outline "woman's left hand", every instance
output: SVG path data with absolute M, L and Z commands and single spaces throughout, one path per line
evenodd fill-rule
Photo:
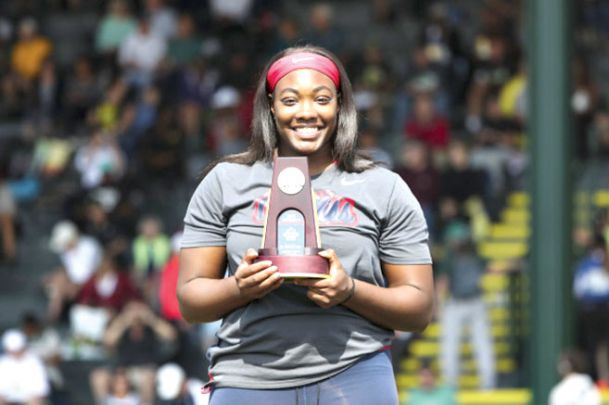
M 330 277 L 322 279 L 300 279 L 295 281 L 296 285 L 308 287 L 307 297 L 318 305 L 323 308 L 329 308 L 342 303 L 349 299 L 354 281 L 347 274 L 333 249 L 328 249 L 319 253 L 319 255 L 329 260 L 330 267 L 329 271 Z

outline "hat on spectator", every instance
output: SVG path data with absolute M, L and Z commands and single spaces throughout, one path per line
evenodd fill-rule
M 70 243 L 74 242 L 78 238 L 79 234 L 78 230 L 74 224 L 70 221 L 64 220 L 56 224 L 53 228 L 51 235 L 49 246 L 51 250 L 57 253 L 61 253 L 65 251 Z
M 9 329 L 3 334 L 2 341 L 2 346 L 4 351 L 12 353 L 19 352 L 23 350 L 26 346 L 27 339 L 24 333 L 17 329 Z
M 159 368 L 156 375 L 157 385 L 157 393 L 160 399 L 167 401 L 176 399 L 180 393 L 182 387 L 186 377 L 182 368 L 175 363 L 167 363 Z

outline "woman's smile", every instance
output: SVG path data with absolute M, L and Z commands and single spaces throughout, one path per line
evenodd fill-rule
M 304 140 L 313 140 L 320 136 L 321 132 L 322 132 L 320 127 L 314 126 L 304 126 L 300 127 L 296 127 L 292 128 L 292 131 L 299 137 Z

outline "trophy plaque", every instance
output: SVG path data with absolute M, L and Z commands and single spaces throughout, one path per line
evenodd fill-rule
M 269 260 L 278 267 L 278 273 L 285 278 L 324 278 L 329 276 L 329 265 L 328 260 L 318 255 L 321 250 L 317 214 L 308 169 L 308 162 L 306 157 L 276 157 L 274 161 L 272 184 L 267 207 L 267 213 L 264 224 L 262 244 L 257 261 Z

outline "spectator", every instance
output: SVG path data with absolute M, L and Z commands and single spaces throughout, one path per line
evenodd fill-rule
M 96 271 L 90 279 L 84 284 L 80 290 L 76 300 L 77 304 L 107 309 L 111 314 L 119 313 L 125 305 L 132 301 L 142 299 L 141 294 L 135 286 L 127 272 L 119 269 L 115 257 L 111 254 L 107 252 L 102 259 Z
M 445 230 L 444 237 L 447 252 L 439 268 L 440 274 L 438 278 L 438 295 L 443 302 L 441 317 L 442 326 L 441 347 L 441 364 L 444 380 L 450 387 L 457 387 L 457 383 L 459 371 L 459 348 L 462 332 L 465 326 L 469 326 L 470 336 L 476 359 L 481 389 L 491 389 L 495 387 L 495 363 L 489 323 L 480 285 L 481 278 L 485 271 L 484 264 L 475 252 L 469 227 L 463 223 L 456 221 L 449 224 Z
M 513 57 L 513 45 L 510 38 L 502 34 L 496 34 L 480 33 L 475 40 L 474 49 L 475 61 L 472 76 L 472 81 L 467 90 L 467 113 L 465 124 L 469 132 L 476 133 L 481 129 L 481 115 L 485 98 L 489 92 L 502 86 L 508 81 L 516 67 L 515 63 L 518 59 Z
M 64 174 L 67 167 L 71 159 L 74 146 L 69 141 L 50 136 L 47 125 L 47 131 L 44 131 L 45 127 L 38 127 L 32 126 L 29 130 L 42 132 L 35 142 L 31 170 L 38 175 L 45 179 L 57 178 Z
M 154 398 L 156 365 L 162 360 L 162 353 L 163 343 L 171 343 L 175 341 L 176 333 L 173 327 L 167 322 L 157 316 L 153 312 L 146 304 L 139 302 L 132 302 L 125 307 L 110 323 L 104 335 L 104 344 L 115 355 L 114 366 L 124 368 L 130 382 L 136 386 L 142 402 L 148 404 L 153 403 Z M 106 367 L 95 368 L 91 373 L 90 381 L 94 396 L 97 401 L 101 401 L 106 398 L 110 389 L 111 371 Z
M 0 168 L 0 239 L 1 243 L 0 248 L 0 263 L 5 263 L 11 265 L 16 264 L 17 258 L 16 224 L 17 216 L 17 206 L 11 190 L 6 179 L 2 168 Z
M 59 393 L 65 390 L 65 382 L 63 374 L 61 370 L 61 364 L 63 360 L 61 352 L 62 346 L 61 337 L 56 329 L 43 324 L 39 318 L 33 312 L 22 315 L 21 329 L 27 338 L 29 351 L 42 360 L 51 386 L 51 398 L 57 397 Z
M 327 2 L 321 2 L 311 6 L 309 14 L 308 32 L 305 33 L 305 39 L 310 43 L 327 49 L 339 55 L 344 48 L 344 40 L 343 35 L 338 29 L 334 21 L 334 9 L 331 3 Z
M 214 93 L 211 100 L 211 106 L 215 112 L 209 124 L 208 142 L 209 148 L 212 151 L 218 156 L 223 156 L 234 153 L 242 152 L 247 146 L 247 142 L 244 136 L 244 130 L 238 115 L 241 101 L 241 96 L 236 88 L 228 86 L 223 86 Z
M 89 58 L 83 56 L 78 59 L 74 65 L 71 75 L 66 78 L 65 91 L 63 97 L 63 106 L 65 118 L 69 128 L 73 128 L 83 125 L 88 112 L 99 102 L 102 95 L 102 90 L 96 73 Z
M 443 117 L 439 115 L 435 108 L 431 95 L 424 93 L 417 93 L 414 98 L 414 103 L 412 117 L 406 122 L 405 133 L 407 138 L 412 139 L 419 140 L 424 143 L 433 150 L 443 151 L 448 145 L 450 138 L 449 122 Z
M 469 67 L 461 46 L 460 33 L 454 25 L 455 7 L 452 3 L 434 2 L 430 5 L 428 19 L 422 26 L 418 43 L 429 63 L 438 74 L 443 89 L 447 89 L 452 105 L 459 101 Z
M 150 20 L 150 28 L 153 33 L 166 40 L 173 38 L 176 34 L 178 25 L 176 15 L 174 10 L 166 5 L 164 0 L 145 0 L 144 4 L 145 12 Z
M 167 363 L 159 368 L 156 375 L 156 391 L 161 405 L 208 405 L 209 394 L 202 394 L 203 381 L 191 378 L 188 378 L 182 367 L 175 363 Z
M 420 203 L 428 225 L 431 237 L 436 237 L 436 224 L 437 206 L 441 189 L 440 174 L 431 163 L 429 153 L 429 149 L 424 143 L 414 140 L 408 140 L 404 146 L 400 158 L 400 165 L 396 170 L 408 185 Z
M 42 68 L 44 62 L 50 54 L 52 47 L 48 39 L 38 34 L 38 24 L 33 18 L 29 17 L 22 20 L 19 25 L 19 38 L 14 46 L 11 58 L 12 62 L 11 64 L 14 71 L 18 74 L 19 78 L 31 83 L 35 79 L 37 78 Z
M 99 105 L 97 105 L 91 113 L 88 119 L 92 125 L 96 125 L 105 130 L 110 131 L 116 131 L 118 127 L 121 114 L 121 107 L 128 89 L 126 84 L 121 80 L 116 80 L 106 91 L 104 96 Z
M 138 234 L 132 244 L 132 252 L 133 262 L 136 278 L 144 287 L 145 294 L 148 298 L 156 291 L 160 271 L 170 258 L 171 252 L 171 246 L 170 241 L 167 235 L 163 233 L 161 221 L 157 218 L 153 216 L 142 217 L 138 225 Z
M 358 140 L 358 145 L 360 150 L 380 165 L 391 170 L 393 167 L 393 159 L 389 153 L 379 145 L 379 134 L 374 128 L 368 127 L 361 130 Z
M 106 206 L 103 202 L 103 197 L 92 198 L 85 202 L 84 211 L 83 228 L 85 233 L 93 237 L 115 255 L 120 256 L 124 256 L 128 250 L 129 240 L 118 227 L 114 220 L 109 215 L 112 210 L 112 208 Z M 108 190 L 98 189 L 96 194 L 103 195 L 103 191 L 113 192 Z
M 159 111 L 159 118 L 149 134 L 144 138 L 138 151 L 141 159 L 142 169 L 148 179 L 173 187 L 182 179 L 185 171 L 185 136 L 180 126 L 176 110 L 171 108 L 166 107 Z
M 408 398 L 404 405 L 457 405 L 454 389 L 444 386 L 438 384 L 436 376 L 428 361 L 421 366 L 419 373 L 419 387 L 409 390 L 408 394 Z
M 606 111 L 600 111 L 596 114 L 591 130 L 590 138 L 591 150 L 591 158 L 594 159 L 609 160 L 609 113 Z
M 593 242 L 591 247 L 584 258 L 579 262 L 575 270 L 573 290 L 578 303 L 578 313 L 583 325 L 586 350 L 589 358 L 593 360 L 599 384 L 609 388 L 609 274 L 607 254 L 605 239 L 599 235 Z
M 507 192 L 511 190 L 517 182 L 517 172 L 510 168 L 521 153 L 520 144 L 522 127 L 518 119 L 506 115 L 501 111 L 499 95 L 495 92 L 490 92 L 486 99 L 481 131 L 476 135 L 471 149 L 470 160 L 472 168 L 488 174 L 486 197 L 486 201 L 489 212 L 495 219 L 504 203 Z
M 195 26 L 195 22 L 192 16 L 188 14 L 181 14 L 177 23 L 177 32 L 174 38 L 169 41 L 168 52 L 167 56 L 171 65 L 179 68 L 187 65 L 191 63 L 202 54 L 202 39 L 198 37 Z
M 575 155 L 581 159 L 588 159 L 590 152 L 589 129 L 593 121 L 594 115 L 598 108 L 600 94 L 600 90 L 598 85 L 593 78 L 589 65 L 583 57 L 579 56 L 574 61 L 573 73 L 574 79 L 574 92 L 571 99 L 571 103 L 574 115 L 574 132 Z
M 574 350 L 567 350 L 561 354 L 557 366 L 558 371 L 561 381 L 551 390 L 550 395 L 549 405 L 568 405 L 572 404 L 583 405 L 601 405 L 601 396 L 590 377 L 584 371 L 584 361 L 581 353 Z
M 48 397 L 50 389 L 46 372 L 43 363 L 38 357 L 27 350 L 27 339 L 24 333 L 15 329 L 10 329 L 2 335 L 2 346 L 5 353 L 0 356 L 0 403 L 5 404 L 43 405 Z
M 46 59 L 42 64 L 36 86 L 36 107 L 33 111 L 34 115 L 42 125 L 50 126 L 54 121 L 56 116 L 60 111 L 60 95 L 62 90 L 62 86 L 55 62 L 51 59 Z
M 427 47 L 423 45 L 419 45 L 413 50 L 412 59 L 408 67 L 407 80 L 405 89 L 409 98 L 413 98 L 418 94 L 427 94 L 432 97 L 435 108 L 439 114 L 448 116 L 450 112 L 449 105 L 450 97 L 447 86 L 445 84 L 446 77 L 441 67 L 433 63 L 433 57 L 427 51 Z M 408 100 L 410 105 L 413 100 Z M 401 125 L 400 129 L 404 128 Z
M 133 32 L 121 43 L 118 54 L 118 61 L 124 72 L 124 79 L 129 85 L 141 88 L 151 84 L 166 53 L 166 40 L 152 31 L 150 19 L 146 17 L 142 17 L 139 21 L 137 30 Z
M 250 15 L 254 1 L 252 0 L 237 0 L 229 2 L 221 0 L 210 0 L 209 5 L 210 9 L 210 13 L 215 20 L 230 23 L 243 24 Z
M 117 143 L 115 138 L 108 133 L 102 130 L 97 130 L 86 143 L 79 148 L 76 152 L 74 160 L 74 164 L 81 177 L 81 185 L 86 189 L 93 189 L 100 186 L 107 185 L 116 181 L 124 174 L 126 162 L 124 156 Z
M 441 182 L 442 186 L 440 200 L 440 213 L 444 222 L 453 217 L 463 217 L 465 214 L 465 203 L 471 199 L 476 199 L 485 202 L 487 179 L 486 173 L 482 170 L 472 167 L 470 155 L 468 146 L 463 141 L 452 141 L 448 148 L 447 155 L 447 166 L 443 171 L 441 175 Z
M 125 369 L 119 368 L 111 374 L 109 385 L 110 386 L 108 394 L 101 402 L 105 405 L 138 405 L 142 404 L 139 395 L 134 392 Z
M 295 46 L 301 37 L 301 30 L 297 20 L 289 16 L 281 16 L 276 28 L 276 33 L 273 38 L 273 40 L 269 47 L 268 52 L 273 54 L 291 46 Z
M 131 158 L 135 156 L 140 143 L 157 121 L 160 101 L 160 93 L 156 87 L 150 86 L 142 90 L 141 95 L 135 102 L 126 107 L 122 117 L 121 130 L 119 136 L 119 140 L 121 147 L 127 158 Z
M 66 304 L 73 302 L 82 286 L 96 270 L 102 255 L 101 248 L 96 240 L 88 236 L 80 235 L 76 227 L 72 222 L 63 220 L 57 223 L 52 230 L 50 241 L 50 249 L 61 256 L 62 266 L 43 278 L 43 282 L 49 295 L 48 316 L 49 321 L 58 321 Z
M 133 31 L 137 30 L 137 22 L 130 14 L 128 4 L 125 0 L 113 0 L 108 3 L 108 9 L 106 15 L 101 19 L 95 35 L 95 46 L 97 51 L 103 54 L 116 52 L 119 47 Z
M 201 137 L 201 117 L 202 109 L 208 105 L 217 84 L 219 76 L 219 72 L 209 66 L 209 62 L 204 59 L 200 58 L 180 71 L 177 79 L 179 126 L 188 138 L 190 143 L 197 143 Z M 199 145 L 194 145 L 197 150 Z
M 527 115 L 527 73 L 525 61 L 518 62 L 518 71 L 502 85 L 499 90 L 499 97 L 498 101 L 501 115 L 504 118 L 513 120 L 520 124 L 525 124 Z M 492 90 L 487 94 L 493 94 Z

